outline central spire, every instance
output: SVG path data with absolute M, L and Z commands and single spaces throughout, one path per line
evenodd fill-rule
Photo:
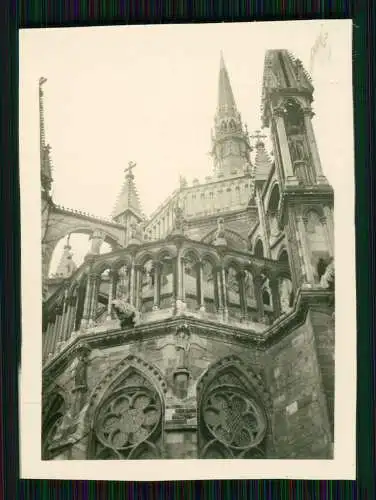
M 215 119 L 214 133 L 212 133 L 212 156 L 214 160 L 214 164 L 215 172 L 218 177 L 225 177 L 244 174 L 249 172 L 250 162 L 249 153 L 251 149 L 247 130 L 242 123 L 240 114 L 237 109 L 231 85 L 229 75 L 225 63 L 222 50 L 220 56 L 219 84 L 218 91 L 218 101 Z
M 225 63 L 222 50 L 220 56 L 220 70 L 219 75 L 218 98 L 218 111 L 224 111 L 232 109 L 236 111 L 236 106 L 234 97 L 230 82 L 228 72 Z

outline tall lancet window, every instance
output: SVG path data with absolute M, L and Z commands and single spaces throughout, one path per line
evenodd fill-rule
M 278 218 L 278 212 L 280 199 L 280 195 L 278 185 L 274 185 L 270 198 L 267 213 L 267 217 L 269 226 L 270 236 L 275 237 L 279 235 Z
M 305 185 L 313 184 L 315 180 L 313 174 L 309 150 L 306 136 L 306 132 L 304 122 L 304 115 L 301 106 L 293 99 L 289 99 L 285 104 L 285 110 L 284 119 L 290 154 L 294 172 L 300 184 Z

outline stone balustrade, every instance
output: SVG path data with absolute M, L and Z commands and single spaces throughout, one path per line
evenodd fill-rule
M 249 253 L 192 241 L 179 236 L 163 242 L 152 242 L 141 245 L 132 245 L 125 249 L 105 254 L 91 256 L 72 277 L 46 301 L 44 313 L 43 356 L 46 361 L 50 355 L 59 351 L 63 345 L 69 341 L 75 331 L 103 331 L 120 327 L 112 303 L 113 299 L 122 300 L 135 311 L 135 320 L 129 325 L 158 321 L 183 314 L 204 320 L 230 324 L 237 328 L 262 331 L 284 312 L 280 289 L 281 280 L 290 279 L 288 266 L 284 263 L 255 257 Z

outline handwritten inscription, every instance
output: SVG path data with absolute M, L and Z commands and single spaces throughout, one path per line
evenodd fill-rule
M 320 33 L 311 49 L 310 58 L 310 73 L 312 74 L 314 67 L 314 63 L 317 55 L 321 50 L 326 49 L 327 49 L 328 53 L 328 59 L 330 59 L 331 54 L 330 49 L 328 32 L 324 30 L 322 25 Z

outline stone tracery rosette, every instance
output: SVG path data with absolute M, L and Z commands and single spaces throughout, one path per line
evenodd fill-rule
M 210 435 L 212 439 L 219 442 L 224 448 L 229 450 L 235 456 L 258 446 L 264 438 L 266 431 L 266 420 L 262 411 L 251 397 L 242 388 L 227 386 L 229 387 L 218 387 L 211 391 L 206 397 L 202 406 L 202 421 L 206 431 Z
M 103 402 L 98 410 L 94 425 L 94 431 L 96 442 L 95 459 L 133 459 L 140 458 L 145 459 L 160 458 L 159 448 L 156 444 L 161 433 L 162 411 L 162 405 L 158 395 L 146 382 L 141 376 L 135 380 L 141 383 L 139 385 L 127 384 L 116 390 Z
M 235 372 L 230 368 L 220 374 L 215 374 L 215 370 L 210 375 L 211 382 L 204 388 L 199 389 L 202 395 L 200 399 L 199 440 L 199 458 L 212 459 L 246 458 L 261 459 L 265 456 L 264 450 L 268 427 L 266 414 L 257 394 L 249 383 L 243 376 Z

